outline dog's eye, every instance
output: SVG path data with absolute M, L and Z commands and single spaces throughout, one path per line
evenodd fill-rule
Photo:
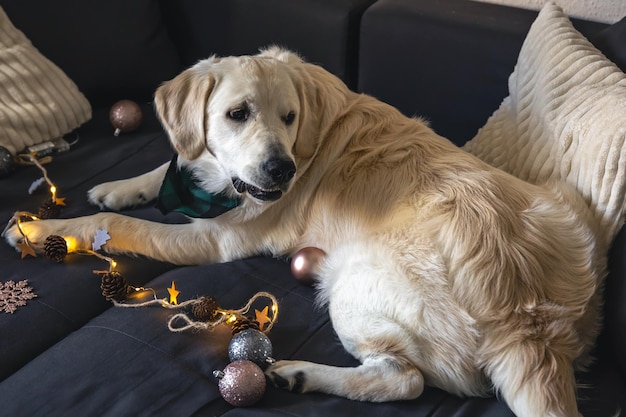
M 291 125 L 294 122 L 295 118 L 295 112 L 291 111 L 287 114 L 287 115 L 282 118 L 284 122 L 287 126 Z
M 227 112 L 227 117 L 232 120 L 240 122 L 246 121 L 248 118 L 249 114 L 249 110 L 246 108 L 237 108 Z

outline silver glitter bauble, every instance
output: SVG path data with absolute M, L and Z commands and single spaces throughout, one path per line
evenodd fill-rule
M 261 399 L 266 389 L 266 383 L 265 376 L 261 368 L 251 361 L 243 360 L 239 360 L 229 364 L 223 371 L 215 371 L 214 374 L 219 380 L 218 386 L 221 394 L 225 401 L 234 406 L 239 407 L 243 407 L 253 405 Z
M 246 329 L 234 335 L 230 343 L 228 351 L 230 361 L 245 360 L 251 361 L 262 367 L 266 365 L 268 360 L 272 355 L 272 344 L 270 340 L 265 334 L 258 330 L 254 329 Z

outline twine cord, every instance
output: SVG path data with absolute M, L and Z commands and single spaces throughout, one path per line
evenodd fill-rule
M 202 330 L 212 330 L 219 325 L 226 322 L 230 317 L 234 316 L 238 318 L 244 316 L 250 309 L 256 300 L 260 298 L 268 298 L 272 303 L 272 317 L 262 332 L 266 333 L 270 331 L 277 319 L 278 315 L 278 302 L 275 296 L 267 292 L 257 292 L 242 308 L 232 310 L 218 309 L 219 316 L 216 320 L 206 322 L 193 320 L 185 313 L 178 313 L 172 316 L 168 321 L 168 329 L 173 332 L 183 332 L 191 329 Z M 156 305 L 172 310 L 182 309 L 202 302 L 202 298 L 188 300 L 178 304 L 171 304 L 164 299 L 155 299 L 139 303 L 121 303 L 113 300 L 114 305 L 118 307 L 129 308 L 138 308 Z M 184 325 L 176 325 L 176 321 L 183 321 Z

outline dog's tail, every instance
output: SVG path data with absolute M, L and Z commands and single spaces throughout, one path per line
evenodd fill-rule
M 610 244 L 623 223 L 626 206 L 626 75 L 574 29 L 568 17 L 555 4 L 548 4 L 542 10 L 531 28 L 523 45 L 514 71 L 509 80 L 509 95 L 473 140 L 465 144 L 465 149 L 488 163 L 529 182 L 542 183 L 548 180 L 562 180 L 576 188 L 586 200 L 600 228 L 599 235 L 608 239 L 603 243 Z

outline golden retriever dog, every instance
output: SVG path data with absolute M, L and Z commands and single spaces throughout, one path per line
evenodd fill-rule
M 155 94 L 156 110 L 178 156 L 178 164 L 191 171 L 204 190 L 241 200 L 241 205 L 212 219 L 193 219 L 187 224 L 161 224 L 108 212 L 79 218 L 36 221 L 21 224 L 25 233 L 39 251 L 47 235 L 73 236 L 80 247 L 88 248 L 97 228 L 105 228 L 112 237 L 103 248 L 112 253 L 133 253 L 180 265 L 223 262 L 263 253 L 290 255 L 304 247 L 318 247 L 327 253 L 317 277 L 320 304 L 327 306 L 335 331 L 346 350 L 362 363 L 355 368 L 342 368 L 300 361 L 279 361 L 265 372 L 276 385 L 299 392 L 319 391 L 358 400 L 375 402 L 416 399 L 427 384 L 463 396 L 482 396 L 496 392 L 519 417 L 578 416 L 574 370 L 583 364 L 599 330 L 599 291 L 604 274 L 606 248 L 600 243 L 588 203 L 571 187 L 559 182 L 536 186 L 495 169 L 436 134 L 421 119 L 404 117 L 398 110 L 367 95 L 352 92 L 334 75 L 286 50 L 272 47 L 254 56 L 207 58 L 158 88 Z M 139 177 L 98 185 L 88 192 L 91 202 L 116 210 L 156 198 L 168 164 Z M 14 227 L 6 235 L 14 246 L 22 236 Z

